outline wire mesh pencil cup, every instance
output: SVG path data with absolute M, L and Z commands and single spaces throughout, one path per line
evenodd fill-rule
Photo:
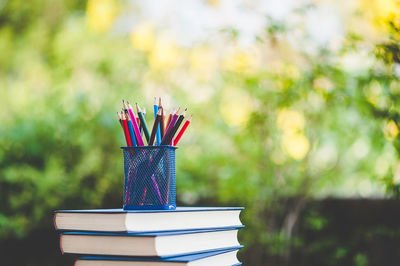
M 122 147 L 124 159 L 124 176 L 125 180 L 124 185 L 123 207 L 125 210 L 146 209 L 176 209 L 176 193 L 175 170 L 175 153 L 176 147 L 170 146 L 141 146 L 139 147 Z

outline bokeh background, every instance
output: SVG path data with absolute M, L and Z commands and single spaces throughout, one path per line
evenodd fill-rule
M 179 205 L 202 206 L 246 206 L 241 218 L 246 227 L 239 237 L 244 247 L 239 256 L 245 265 L 397 265 L 400 258 L 400 205 L 398 201 L 400 178 L 399 142 L 400 104 L 400 17 L 396 0 L 288 0 L 280 1 L 198 0 L 172 1 L 62 0 L 0 0 L 0 252 L 2 265 L 72 265 L 73 258 L 60 255 L 57 235 L 52 226 L 52 211 L 58 209 L 117 208 L 122 206 L 123 160 L 120 147 L 125 141 L 115 114 L 121 107 L 121 98 L 137 102 L 152 111 L 153 96 L 161 96 L 168 111 L 177 106 L 188 107 L 194 118 L 177 152 L 177 196 Z

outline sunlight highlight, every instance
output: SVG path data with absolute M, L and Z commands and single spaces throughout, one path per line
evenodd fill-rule
M 95 32 L 104 32 L 110 29 L 117 13 L 117 3 L 112 0 L 89 0 L 86 9 L 89 28 Z
M 223 94 L 222 101 L 220 105 L 220 111 L 224 120 L 231 126 L 244 126 L 247 122 L 250 117 L 251 113 L 253 110 L 253 102 L 250 96 L 244 91 L 239 89 L 231 88 L 227 88 Z

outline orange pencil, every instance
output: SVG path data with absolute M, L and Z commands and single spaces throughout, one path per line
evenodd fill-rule
M 164 135 L 167 130 L 170 122 L 171 122 L 172 114 L 173 113 L 175 112 L 173 110 L 172 113 L 170 113 L 165 124 L 164 133 Z

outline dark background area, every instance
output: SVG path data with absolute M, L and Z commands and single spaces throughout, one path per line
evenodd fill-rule
M 317 201 L 311 201 L 306 204 L 301 214 L 293 236 L 298 244 L 290 247 L 288 254 L 277 256 L 271 252 L 274 248 L 267 245 L 248 246 L 238 254 L 240 259 L 245 265 L 336 265 L 345 266 L 356 265 L 385 266 L 397 265 L 400 258 L 400 215 L 398 211 L 400 207 L 400 201 L 387 199 L 328 199 Z M 2 239 L 0 243 L 0 252 L 2 259 L 2 265 L 24 265 L 28 266 L 65 265 L 72 265 L 75 256 L 62 256 L 60 251 L 57 232 L 52 228 L 50 213 L 48 223 L 40 230 L 34 231 L 23 239 Z

